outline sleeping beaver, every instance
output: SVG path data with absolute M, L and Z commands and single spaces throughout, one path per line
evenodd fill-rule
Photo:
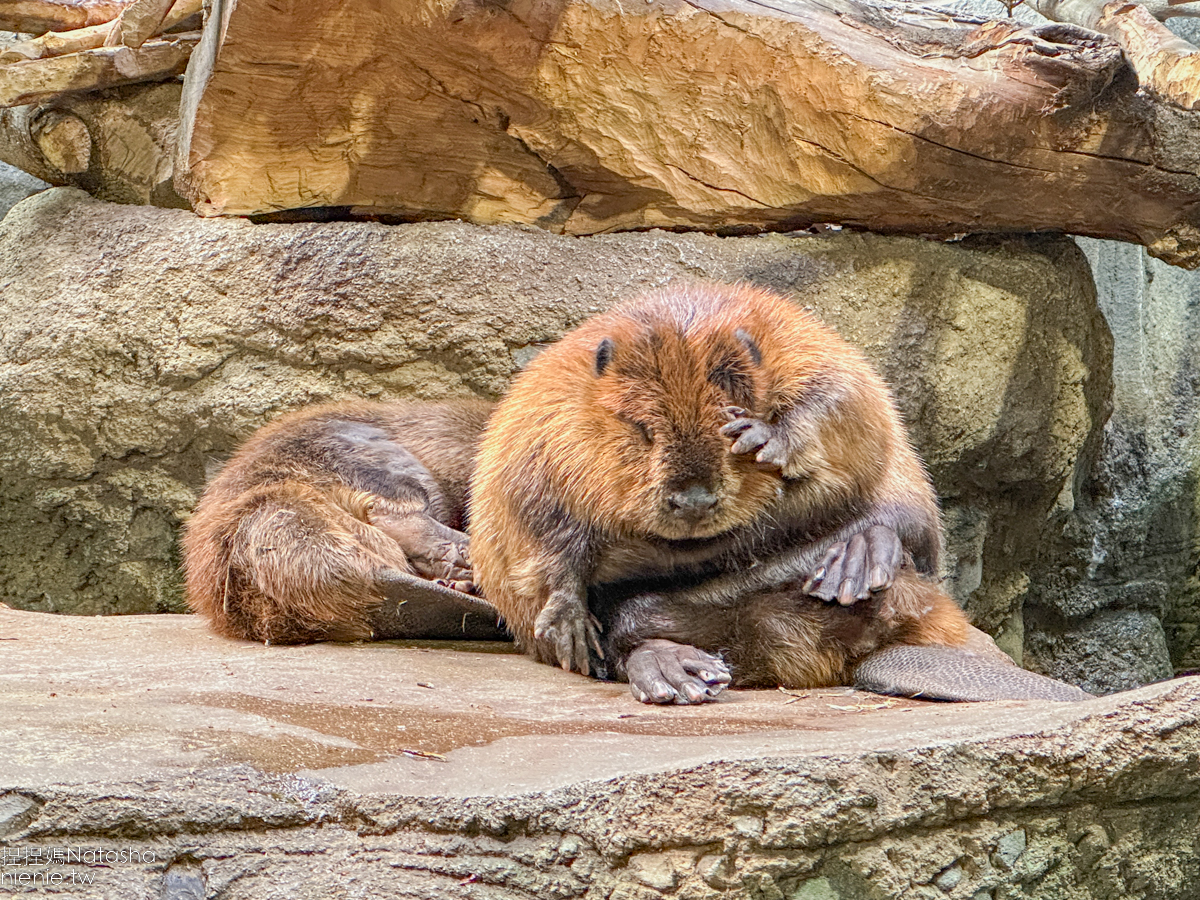
M 941 526 L 932 484 L 909 443 L 888 390 L 859 352 L 821 323 L 780 296 L 749 286 L 690 284 L 648 294 L 589 320 L 537 357 L 495 409 L 482 441 L 471 486 L 471 553 L 476 582 L 501 614 L 521 649 L 539 659 L 587 673 L 608 656 L 604 671 L 629 678 L 636 696 L 652 701 L 697 702 L 711 696 L 731 678 L 717 651 L 731 661 L 739 683 L 805 686 L 846 683 L 863 658 L 891 645 L 957 647 L 991 644 L 931 580 L 936 575 Z

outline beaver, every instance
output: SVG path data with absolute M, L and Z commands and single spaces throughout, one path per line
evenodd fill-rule
M 887 389 L 860 353 L 820 322 L 780 296 L 752 287 L 696 283 L 647 294 L 589 320 L 533 360 L 495 410 L 480 447 L 471 493 L 473 556 L 477 579 L 524 650 L 568 668 L 587 669 L 590 649 L 599 654 L 598 630 L 585 605 L 588 585 L 658 576 L 701 578 L 744 567 L 798 545 L 807 549 L 807 592 L 848 605 L 890 584 L 905 553 L 918 573 L 936 574 L 940 540 L 939 514 L 933 488 L 907 438 Z
M 287 643 L 379 637 L 505 637 L 491 608 L 474 599 L 465 528 L 466 499 L 473 456 L 493 404 L 479 399 L 436 404 L 352 401 L 310 407 L 286 415 L 257 432 L 244 444 L 207 488 L 184 532 L 183 544 L 187 602 L 194 611 L 204 614 L 218 633 L 262 642 Z
M 470 490 L 473 576 L 524 652 L 567 669 L 628 677 L 635 695 L 649 702 L 700 702 L 713 696 L 734 676 L 715 651 L 725 650 L 742 684 L 844 684 L 862 659 L 890 645 L 962 647 L 982 638 L 955 603 L 934 584 L 941 541 L 939 512 L 932 484 L 908 439 L 889 391 L 861 354 L 815 318 L 777 294 L 751 286 L 693 283 L 648 293 L 589 320 L 533 360 L 494 411 L 480 446 Z

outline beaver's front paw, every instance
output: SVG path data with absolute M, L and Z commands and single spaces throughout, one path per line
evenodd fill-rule
M 784 430 L 755 417 L 743 408 L 731 406 L 724 410 L 726 417 L 731 420 L 721 428 L 721 434 L 733 440 L 730 450 L 734 455 L 744 455 L 754 453 L 756 462 L 783 470 L 788 458 L 787 436 Z
M 590 675 L 590 649 L 601 659 L 605 658 L 600 643 L 601 624 L 587 608 L 586 601 L 570 591 L 553 592 L 535 622 L 534 635 L 539 643 L 539 658 L 555 660 L 560 667 L 567 671 L 577 671 L 584 675 Z

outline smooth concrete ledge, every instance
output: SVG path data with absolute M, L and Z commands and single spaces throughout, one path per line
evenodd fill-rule
M 702 708 L 649 708 L 633 702 L 623 685 L 602 684 L 532 663 L 500 645 L 413 646 L 394 643 L 268 647 L 217 638 L 189 616 L 72 617 L 0 610 L 0 897 L 34 891 L 94 898 L 614 898 L 985 898 L 1200 898 L 1200 678 L 1187 678 L 1078 704 L 1025 703 L 939 704 L 892 700 L 848 690 L 813 691 L 799 698 L 782 692 L 728 692 L 722 702 Z M 44 861 L 73 849 L 70 863 Z

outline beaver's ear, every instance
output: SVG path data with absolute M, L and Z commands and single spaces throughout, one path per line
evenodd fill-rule
M 611 361 L 615 345 L 611 338 L 606 337 L 601 341 L 596 350 L 595 359 L 595 370 L 597 376 L 602 376 Z
M 755 341 L 748 332 L 740 328 L 735 331 L 735 336 L 745 347 L 749 353 L 755 365 L 762 365 L 762 357 L 760 349 Z

